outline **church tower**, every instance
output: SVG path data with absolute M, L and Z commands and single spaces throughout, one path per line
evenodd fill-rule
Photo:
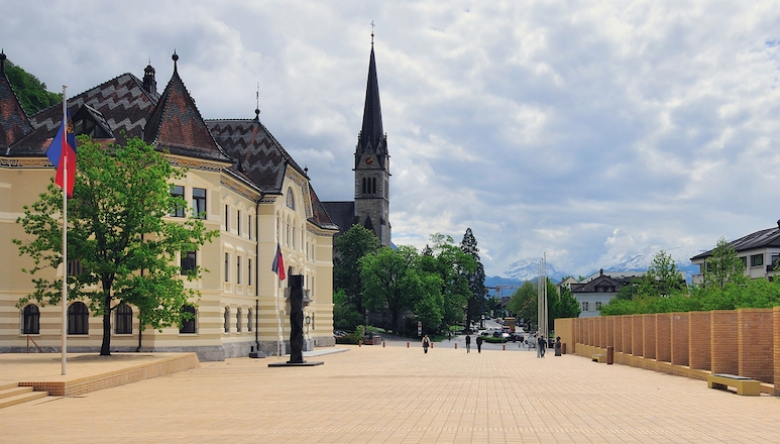
M 391 246 L 391 227 L 389 219 L 389 182 L 390 176 L 387 137 L 383 130 L 381 109 L 374 51 L 373 36 L 372 32 L 372 40 L 362 126 L 356 147 L 354 172 L 355 180 L 355 197 L 354 216 L 357 223 L 373 231 L 379 239 L 382 246 Z

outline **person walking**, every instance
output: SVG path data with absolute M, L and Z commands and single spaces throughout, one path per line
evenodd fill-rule
M 422 338 L 422 346 L 424 350 L 424 353 L 427 354 L 428 349 L 430 345 L 430 340 L 427 334 Z
M 465 340 L 466 349 L 467 353 L 470 353 L 470 349 L 471 339 L 470 335 L 466 335 Z
M 537 357 L 540 358 L 544 358 L 546 345 L 546 341 L 543 334 L 538 336 L 537 345 Z
M 476 340 L 476 344 L 478 349 L 478 353 L 481 353 L 481 346 L 483 342 L 483 340 L 482 336 L 477 336 Z
M 556 340 L 554 346 L 555 356 L 561 356 L 562 354 L 562 348 L 561 337 L 557 335 Z

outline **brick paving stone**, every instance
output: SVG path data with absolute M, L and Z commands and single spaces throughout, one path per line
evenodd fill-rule
M 109 389 L 32 405 L 22 405 L 0 410 L 0 443 L 41 442 L 80 443 L 100 442 L 233 443 L 483 443 L 774 443 L 780 441 L 780 399 L 768 396 L 746 397 L 707 388 L 706 382 L 625 366 L 599 364 L 575 355 L 537 359 L 534 352 L 487 350 L 479 354 L 438 345 L 426 355 L 419 347 L 351 347 L 349 352 L 324 355 L 309 359 L 326 362 L 318 367 L 271 368 L 267 365 L 287 358 L 231 359 L 224 362 L 201 363 L 199 368 Z M 0 372 L 6 380 L 9 367 L 0 358 Z

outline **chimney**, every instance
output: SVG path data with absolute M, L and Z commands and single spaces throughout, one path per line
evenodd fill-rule
M 604 272 L 603 268 L 601 268 L 600 271 L 600 276 L 603 276 Z

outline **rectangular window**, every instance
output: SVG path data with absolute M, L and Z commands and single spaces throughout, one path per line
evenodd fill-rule
M 196 252 L 194 251 L 181 252 L 181 262 L 180 260 L 181 274 L 183 275 L 187 274 L 192 271 L 196 269 Z
M 181 199 L 182 203 L 182 206 L 177 208 L 175 206 L 171 211 L 170 216 L 177 217 L 184 217 L 185 210 L 184 209 L 184 205 L 186 205 L 186 201 L 184 201 L 184 187 L 177 185 L 171 185 L 170 190 L 170 195 L 175 198 Z
M 582 309 L 582 311 L 585 312 L 589 311 L 589 303 L 587 302 L 583 302 L 581 303 Z
M 241 236 L 242 232 L 241 231 L 241 214 L 240 210 L 237 210 L 237 215 L 236 219 L 237 223 L 237 235 L 240 236 Z
M 250 215 L 248 215 L 248 225 L 247 229 L 248 231 L 248 235 L 249 239 L 252 239 L 252 216 Z
M 193 193 L 192 202 L 194 213 L 194 217 L 201 219 L 206 219 L 206 189 L 197 188 L 193 188 Z
M 239 256 L 237 256 L 236 265 L 237 277 L 237 281 L 236 279 L 237 284 L 241 284 L 241 257 Z
M 763 262 L 764 258 L 763 254 L 757 254 L 755 255 L 751 255 L 750 258 L 751 266 L 759 266 L 763 265 Z
M 84 272 L 82 264 L 77 260 L 73 260 L 68 262 L 67 270 L 68 276 L 76 276 L 83 273 Z
M 594 303 L 596 304 L 595 305 L 596 311 L 600 311 L 602 304 L 602 302 L 598 301 Z
M 771 254 L 771 261 L 769 265 L 771 266 L 771 270 L 775 270 L 779 268 L 778 266 L 778 262 L 780 259 L 780 254 Z
M 253 285 L 252 280 L 252 259 L 248 259 L 248 285 L 251 286 Z
M 743 268 L 747 268 L 747 258 L 746 256 L 743 256 L 739 257 L 740 261 L 742 262 Z M 708 265 L 707 270 L 708 271 L 710 271 L 710 264 L 706 264 Z
M 225 231 L 229 232 L 230 231 L 229 222 L 229 206 L 227 205 L 225 205 L 225 219 L 224 217 L 225 223 Z
M 224 275 L 225 282 L 230 282 L 229 275 L 230 270 L 229 265 L 229 253 L 225 253 L 224 262 L 224 269 L 225 277 Z

